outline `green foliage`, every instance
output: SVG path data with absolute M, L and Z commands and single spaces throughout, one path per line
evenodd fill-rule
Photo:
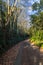
M 30 33 L 31 37 L 30 38 L 32 42 L 36 42 L 34 43 L 39 47 L 43 47 L 43 15 L 42 6 L 43 4 L 42 3 L 43 1 L 41 0 L 39 4 L 38 3 L 34 3 L 32 7 L 34 11 L 35 10 L 38 10 L 37 14 L 31 15 L 31 25 L 32 25 L 30 29 Z M 40 8 L 40 7 L 41 7 L 42 8 Z M 39 11 L 40 10 L 40 13 Z
M 38 10 L 39 8 L 39 6 L 40 4 L 36 2 L 32 5 L 32 9 L 34 10 Z
M 30 23 L 34 24 L 32 25 L 38 29 L 41 29 L 42 31 L 43 27 L 43 12 L 40 12 L 39 15 L 31 15 L 31 20 L 32 22 Z
M 39 42 L 39 43 L 34 44 L 39 47 L 40 49 L 40 47 L 43 48 L 43 43 Z
M 38 13 L 42 11 L 43 11 L 43 0 L 40 0 L 40 3 L 36 2 L 32 5 L 32 9 L 38 11 Z
M 43 48 L 43 44 L 42 43 L 41 48 Z
M 40 0 L 40 9 L 43 10 L 43 0 Z

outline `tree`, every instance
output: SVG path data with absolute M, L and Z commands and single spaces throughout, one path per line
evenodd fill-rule
M 38 10 L 40 5 L 38 2 L 35 2 L 32 6 L 33 11 L 34 10 Z
M 5 28 L 6 18 L 7 12 L 6 14 L 7 9 L 6 5 L 8 5 L 4 2 L 2 1 L 4 0 L 1 0 L 0 3 L 0 23 L 1 21 L 0 26 L 1 24 L 0 29 L 0 41 L 1 45 L 0 43 L 1 49 L 0 51 L 2 52 L 6 50 L 4 49 L 2 48 L 6 46 L 6 40 L 5 36 L 6 32 L 5 34 Z
M 31 35 L 33 40 L 39 40 L 37 41 L 42 40 L 43 40 L 43 13 L 42 8 L 39 7 L 42 7 L 42 3 L 41 5 L 42 0 L 41 1 L 39 4 L 39 6 L 35 5 L 38 3 L 34 3 L 32 6 L 34 7 L 32 7 L 33 9 L 34 10 L 38 12 L 32 15 L 31 16 L 31 25 L 32 25 L 30 29 L 32 31 Z M 36 6 L 37 6 L 37 7 L 36 8 Z M 39 10 L 40 10 L 40 11 L 39 12 Z
M 38 2 L 36 2 L 32 5 L 32 9 L 38 11 L 39 14 L 42 10 L 43 12 L 43 0 L 40 0 L 39 4 Z
M 43 3 L 42 5 L 43 0 L 40 0 L 40 3 L 35 2 L 32 6 L 33 10 L 37 10 L 36 11 L 38 10 L 37 14 L 31 15 L 31 19 L 34 26 L 39 29 L 43 29 L 43 21 L 42 23 L 43 19 L 43 13 L 42 9 Z M 41 7 L 41 8 L 40 9 L 40 7 Z M 39 11 L 40 10 L 42 11 Z
M 43 0 L 40 0 L 40 9 L 43 10 Z

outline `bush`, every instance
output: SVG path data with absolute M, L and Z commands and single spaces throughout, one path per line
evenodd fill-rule
M 43 48 L 43 42 L 41 45 L 41 48 Z
M 43 43 L 39 42 L 39 43 L 34 44 L 40 48 L 42 47 L 43 49 Z

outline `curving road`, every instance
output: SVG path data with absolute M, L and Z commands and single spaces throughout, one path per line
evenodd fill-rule
M 15 63 L 12 65 L 42 65 L 42 63 L 40 63 L 40 53 L 38 47 L 34 46 L 35 45 L 31 46 L 31 45 L 27 40 L 23 42 L 22 42 L 17 56 L 16 59 Z

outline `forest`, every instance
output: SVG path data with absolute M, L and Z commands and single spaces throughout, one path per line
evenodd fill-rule
M 28 19 L 27 21 L 26 15 L 24 11 L 26 10 L 27 5 L 19 4 L 21 5 L 15 4 L 18 2 L 16 1 L 15 3 L 15 0 L 14 1 L 13 5 L 11 2 L 9 4 L 9 0 L 7 0 L 7 2 L 3 0 L 0 0 L 0 52 L 1 54 L 8 50 L 10 48 L 14 45 L 19 44 L 17 43 L 26 39 L 28 39 L 32 42 L 34 42 L 34 44 L 40 48 L 42 47 L 43 49 L 43 0 L 40 0 L 38 3 L 37 1 L 32 4 L 31 6 L 29 4 L 28 8 L 30 6 L 30 10 L 31 8 L 33 12 L 33 14 L 28 15 Z M 35 14 L 34 12 L 35 10 Z M 19 3 L 19 0 L 18 1 Z M 30 1 L 31 3 L 31 0 Z

